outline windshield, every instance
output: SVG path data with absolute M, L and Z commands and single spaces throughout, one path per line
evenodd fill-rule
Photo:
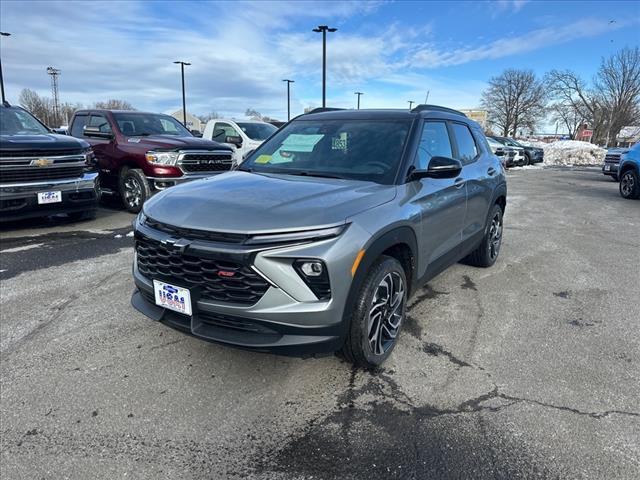
M 128 112 L 126 113 L 113 113 L 114 117 L 122 134 L 129 136 L 168 135 L 192 137 L 192 135 L 184 126 L 171 116 L 159 114 L 147 113 L 134 113 Z
M 507 138 L 503 138 L 504 143 L 510 146 L 520 147 L 522 148 L 523 146 L 515 140 Z
M 240 170 L 270 173 L 281 173 L 298 175 L 323 176 L 371 181 L 383 184 L 390 184 L 394 181 L 410 126 L 411 121 L 315 120 L 298 120 L 289 124 L 258 148 L 241 166 Z
M 30 114 L 24 110 L 17 108 L 12 108 L 2 107 L 0 110 L 0 135 L 38 135 L 50 133 L 43 125 Z
M 253 140 L 259 141 L 263 141 L 273 134 L 277 129 L 276 127 L 270 124 L 264 123 L 251 123 L 237 122 L 237 124 L 248 137 Z

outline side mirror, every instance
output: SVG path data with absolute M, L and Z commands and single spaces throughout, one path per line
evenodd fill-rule
M 235 145 L 239 148 L 242 144 L 242 138 L 239 136 L 226 136 L 224 144 L 225 143 L 227 143 Z
M 412 181 L 424 178 L 434 178 L 438 179 L 453 178 L 458 176 L 462 169 L 462 165 L 460 161 L 452 158 L 439 156 L 432 157 L 426 170 L 413 170 L 410 174 L 408 180 Z
M 93 126 L 85 126 L 83 132 L 84 136 L 92 138 L 112 139 L 114 135 L 110 132 L 105 132 L 101 131 L 99 127 Z

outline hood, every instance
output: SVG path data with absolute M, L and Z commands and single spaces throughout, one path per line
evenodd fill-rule
M 292 231 L 326 227 L 344 223 L 348 217 L 390 201 L 396 196 L 396 187 L 392 185 L 381 185 L 370 182 L 284 175 L 260 174 L 235 171 L 172 187 L 158 194 L 144 204 L 144 213 L 157 221 L 185 228 L 235 233 L 257 233 L 277 231 Z
M 613 148 L 608 148 L 607 151 L 608 154 L 624 154 L 628 153 L 630 149 L 625 147 L 611 147 Z
M 161 149 L 201 149 L 210 150 L 214 149 L 227 150 L 231 151 L 231 148 L 216 142 L 196 137 L 182 137 L 170 135 L 150 135 L 152 136 L 134 137 L 130 137 L 126 140 L 128 144 L 135 144 L 148 149 L 152 149 L 156 148 Z
M 24 150 L 50 152 L 57 150 L 83 149 L 89 147 L 88 143 L 80 139 L 64 135 L 54 134 L 42 134 L 38 135 L 0 135 L 0 149 L 4 152 L 19 151 Z

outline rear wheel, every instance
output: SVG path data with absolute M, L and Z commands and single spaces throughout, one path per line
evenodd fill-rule
M 625 171 L 620 178 L 619 190 L 622 197 L 628 199 L 636 199 L 640 198 L 640 183 L 637 172 L 631 169 Z
M 493 265 L 497 259 L 500 251 L 503 229 L 503 212 L 501 206 L 496 204 L 492 208 L 485 230 L 485 234 L 478 248 L 465 258 L 466 263 L 474 266 L 483 267 L 489 267 Z
M 144 202 L 152 195 L 149 184 L 141 169 L 126 169 L 121 172 L 119 183 L 119 188 L 123 202 L 127 210 L 133 213 L 137 213 L 141 210 Z
M 373 265 L 368 273 L 359 293 L 352 314 L 349 331 L 342 352 L 346 359 L 360 367 L 367 368 L 375 368 L 384 362 L 392 352 L 406 314 L 406 303 L 408 294 L 406 277 L 403 267 L 395 258 L 382 256 Z

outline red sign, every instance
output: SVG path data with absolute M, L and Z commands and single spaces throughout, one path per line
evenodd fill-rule
M 593 130 L 586 130 L 586 129 L 582 131 L 580 136 L 583 138 L 592 137 L 593 135 Z

